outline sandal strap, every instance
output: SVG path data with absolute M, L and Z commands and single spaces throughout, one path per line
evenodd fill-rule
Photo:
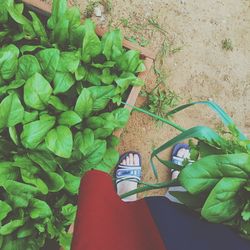
M 176 164 L 177 165 L 182 166 L 182 164 L 185 158 L 180 157 L 176 156 L 173 156 L 172 158 L 172 162 Z
M 116 179 L 117 177 L 116 183 L 120 182 L 120 181 L 128 179 L 132 180 L 136 180 L 134 181 L 139 182 L 141 179 L 141 167 L 122 166 L 121 166 L 123 168 L 118 168 L 116 172 Z

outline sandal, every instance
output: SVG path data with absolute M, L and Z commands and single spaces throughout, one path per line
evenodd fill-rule
M 125 153 L 120 157 L 119 162 L 116 168 L 115 174 L 116 180 L 116 185 L 121 182 L 125 180 L 128 180 L 133 181 L 138 183 L 141 179 L 141 165 L 142 161 L 141 160 L 141 156 L 138 152 L 130 151 Z M 129 154 L 138 155 L 139 157 L 139 165 L 125 165 L 121 164 L 126 158 Z

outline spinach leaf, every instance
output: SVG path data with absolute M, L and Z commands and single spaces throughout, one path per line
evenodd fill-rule
M 22 143 L 26 148 L 33 149 L 37 147 L 45 138 L 45 137 L 52 127 L 54 126 L 55 122 L 55 118 L 51 116 L 47 115 L 42 115 L 39 120 L 28 123 L 23 126 L 23 130 L 21 134 L 21 139 Z
M 77 208 L 77 207 L 71 204 L 66 204 L 68 205 L 64 205 L 61 210 L 61 214 L 66 218 L 67 222 L 65 225 L 69 225 L 74 222 L 76 214 Z
M 36 187 L 26 184 L 11 180 L 7 180 L 4 184 L 4 188 L 9 195 L 9 197 L 11 201 L 15 207 L 27 207 L 31 198 L 38 193 L 38 189 Z M 22 190 L 22 192 L 19 191 Z
M 81 178 L 70 173 L 65 171 L 62 171 L 61 174 L 62 177 L 65 183 L 65 184 L 64 188 L 69 192 L 74 195 L 77 194 L 79 189 Z
M 111 74 L 109 69 L 103 69 L 102 74 L 100 77 L 100 79 L 102 82 L 103 83 L 107 85 L 109 85 L 113 83 L 113 82 L 117 77 L 118 76 L 114 75 Z
M 67 9 L 67 0 L 55 0 L 53 1 L 52 10 L 52 14 L 48 20 L 47 24 L 50 29 L 53 29 L 58 22 L 61 17 L 64 16 L 65 13 Z
M 74 85 L 75 81 L 75 80 L 72 74 L 68 72 L 56 72 L 55 77 L 53 82 L 54 84 L 54 89 L 53 93 L 55 94 L 64 93 L 66 92 Z
M 54 129 L 51 130 L 47 135 L 45 139 L 46 144 L 47 148 L 53 152 L 54 154 L 63 158 L 70 158 L 72 151 L 73 145 L 73 141 L 72 134 L 69 128 L 65 126 L 59 126 Z
M 102 53 L 106 56 L 107 60 L 115 60 L 122 55 L 123 51 L 122 42 L 122 35 L 120 30 L 116 29 L 116 30 L 109 32 L 106 33 L 103 37 L 101 42 L 102 48 Z
M 86 156 L 87 155 L 89 151 L 88 151 L 90 147 L 94 144 L 94 134 L 92 130 L 87 128 L 82 132 L 77 132 L 74 139 L 74 146 L 77 150 L 78 148 L 82 154 Z
M 70 127 L 75 125 L 81 122 L 82 120 L 78 114 L 76 112 L 72 111 L 68 111 L 61 113 L 61 114 L 58 119 L 58 123 L 61 125 L 69 126 Z
M 13 2 L 15 1 L 11 0 L 3 0 L 5 1 L 1 1 L 0 4 L 0 24 L 5 24 L 7 23 L 9 18 L 8 13 L 8 7 L 13 5 Z
M 84 37 L 82 47 L 82 58 L 83 62 L 90 62 L 91 60 L 91 59 L 100 54 L 101 50 L 101 44 L 100 40 L 96 34 L 95 31 L 95 26 L 93 22 L 89 19 L 86 19 L 84 25 Z
M 18 178 L 19 174 L 18 169 L 17 169 L 14 167 L 12 162 L 2 161 L 4 162 L 0 162 L 0 186 L 3 186 L 6 180 L 16 180 Z
M 237 194 L 246 181 L 245 179 L 232 177 L 223 177 L 216 185 L 210 193 L 201 211 L 202 216 L 209 221 L 212 222 L 218 223 L 232 219 L 240 210 L 242 207 L 242 202 Z
M 89 116 L 91 113 L 93 109 L 93 99 L 89 90 L 90 89 L 84 88 L 81 92 L 81 93 L 76 102 L 75 108 L 75 112 L 83 119 Z
M 111 99 L 112 97 L 116 95 L 114 86 L 110 85 L 112 86 L 105 86 L 91 87 L 87 89 L 90 91 L 90 92 L 93 99 L 93 111 L 99 111 L 104 109 L 107 105 Z
M 13 220 L 6 224 L 1 226 L 0 231 L 0 235 L 8 235 L 15 231 L 18 228 L 24 225 L 25 222 L 24 219 L 16 219 L 18 220 Z
M 48 49 L 46 49 L 42 50 L 36 54 L 36 56 L 40 64 L 42 71 L 43 76 L 50 82 L 54 79 L 56 72 L 57 67 L 59 62 L 60 56 L 60 52 L 58 49 L 50 48 Z
M 26 39 L 28 39 L 30 40 L 36 37 L 36 34 L 33 28 L 31 21 L 28 19 L 23 15 L 22 14 L 23 4 L 17 5 L 19 4 L 16 4 L 12 6 L 9 6 L 8 10 L 9 14 L 13 20 L 19 24 L 21 26 Z
M 19 58 L 19 60 L 18 69 L 16 75 L 16 79 L 22 79 L 27 80 L 31 77 L 36 73 L 41 73 L 41 70 L 40 65 L 37 60 L 35 56 L 29 55 L 25 55 Z
M 67 52 L 63 52 L 60 54 L 60 58 L 57 70 L 61 72 L 67 72 L 74 73 L 77 71 L 80 61 L 80 52 L 76 50 L 76 51 Z
M 11 207 L 7 202 L 0 200 L 0 221 L 2 221 L 9 213 L 10 211 L 11 213 L 12 209 Z
M 29 12 L 30 16 L 31 14 L 32 20 L 32 25 L 37 37 L 39 37 L 41 41 L 41 44 L 45 45 L 48 44 L 48 38 L 47 33 L 44 26 L 38 17 L 34 12 L 30 11 Z
M 86 155 L 86 159 L 84 162 L 84 164 L 88 165 L 86 167 L 89 165 L 91 167 L 96 167 L 96 166 L 103 158 L 105 154 L 107 145 L 106 141 L 102 140 L 95 140 L 93 144 L 87 150 Z
M 34 198 L 32 198 L 29 205 L 29 209 L 30 217 L 33 219 L 40 219 L 52 216 L 52 212 L 48 204 L 44 201 Z
M 37 120 L 38 116 L 38 111 L 26 112 L 25 110 L 22 123 L 23 125 L 31 122 Z
M 39 110 L 43 110 L 48 104 L 48 102 L 52 93 L 52 89 L 49 83 L 41 74 L 37 73 L 36 73 L 26 81 L 24 88 L 24 101 L 26 105 L 32 108 Z
M 12 127 L 19 123 L 21 123 L 23 119 L 24 113 L 24 109 L 21 103 L 17 94 L 13 93 L 4 98 L 0 104 L 0 129 L 1 129 L 5 127 Z
M 12 78 L 16 73 L 18 65 L 18 63 L 19 49 L 14 45 L 11 44 L 7 46 L 0 49 L 0 78 L 1 76 L 4 80 L 8 80 Z
M 249 175 L 250 171 L 249 165 L 250 159 L 250 155 L 243 153 L 239 154 L 219 155 L 211 155 L 203 158 L 191 164 L 186 166 L 181 172 L 178 179 L 185 189 L 192 194 L 196 194 L 212 188 L 224 177 L 232 177 L 236 178 L 247 179 Z
M 119 60 L 117 60 L 117 63 L 122 71 L 134 73 L 143 72 L 145 69 L 145 67 L 142 61 L 141 59 L 140 61 L 140 55 L 139 51 L 131 50 L 129 50 L 120 57 L 119 56 Z
M 113 168 L 117 165 L 119 158 L 119 153 L 113 148 L 108 148 L 106 151 L 104 156 L 103 159 L 104 164 L 108 166 L 110 170 L 111 169 Z
M 56 110 L 61 111 L 67 111 L 68 109 L 68 107 L 58 98 L 60 97 L 54 96 L 50 96 L 50 98 L 48 102 L 48 104 L 52 105 Z

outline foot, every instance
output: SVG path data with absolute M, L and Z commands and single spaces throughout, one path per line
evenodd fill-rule
M 140 156 L 138 153 L 134 153 L 130 152 L 121 156 L 119 164 L 116 173 L 117 193 L 119 195 L 121 195 L 137 188 L 138 184 L 139 179 L 140 181 L 141 165 L 141 161 Z M 123 201 L 133 201 L 137 200 L 137 195 L 135 194 L 123 199 Z
M 172 162 L 180 166 L 182 166 L 184 160 L 190 158 L 190 152 L 189 148 L 187 144 L 177 144 L 173 150 L 172 157 Z M 180 172 L 176 170 L 172 171 L 172 180 L 177 178 Z

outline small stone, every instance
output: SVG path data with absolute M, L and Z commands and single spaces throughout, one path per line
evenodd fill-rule
M 213 102 L 213 98 L 209 97 L 208 100 L 209 101 Z
M 101 17 L 102 16 L 102 12 L 100 6 L 98 6 L 94 8 L 94 13 L 96 17 Z

